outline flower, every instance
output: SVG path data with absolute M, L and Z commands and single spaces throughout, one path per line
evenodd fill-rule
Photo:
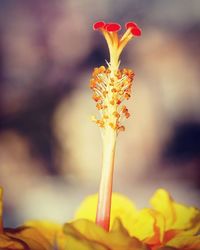
M 97 195 L 91 195 L 85 199 L 76 212 L 75 218 L 72 222 L 63 224 L 64 226 L 55 223 L 43 221 L 29 221 L 22 226 L 15 229 L 11 229 L 3 228 L 2 218 L 0 222 L 2 227 L 0 235 L 0 249 L 13 250 L 56 250 L 142 250 L 200 250 L 200 237 L 199 233 L 200 227 L 200 210 L 193 207 L 188 207 L 175 202 L 171 197 L 168 192 L 163 189 L 158 189 L 150 200 L 152 207 L 143 209 L 139 211 L 135 208 L 134 204 L 126 197 L 115 192 L 112 197 L 111 222 L 111 229 L 108 231 L 104 230 L 101 226 L 94 223 L 97 203 Z M 0 189 L 0 219 L 2 216 L 2 189 Z
M 150 200 L 152 208 L 148 208 L 137 211 L 134 207 L 131 207 L 131 202 L 127 198 L 117 194 L 113 194 L 113 200 L 111 214 L 111 226 L 117 217 L 123 224 L 131 237 L 135 237 L 147 245 L 152 250 L 166 250 L 170 249 L 191 250 L 200 250 L 200 237 L 199 233 L 200 227 L 200 210 L 193 207 L 188 207 L 178 203 L 173 200 L 168 192 L 163 189 L 158 189 Z M 86 199 L 81 205 L 75 216 L 78 219 L 82 218 L 94 221 L 94 214 L 97 203 L 97 195 L 93 195 Z M 124 203 L 121 201 L 124 197 Z
M 145 209 L 139 212 L 138 217 L 134 222 L 135 227 L 130 229 L 131 233 L 148 244 L 153 250 L 166 245 L 172 247 L 176 247 L 180 249 L 184 249 L 183 246 L 186 248 L 187 244 L 194 249 L 199 249 L 200 245 L 200 238 L 196 234 L 200 228 L 200 213 L 199 209 L 192 207 L 188 207 L 181 204 L 177 203 L 173 200 L 168 192 L 163 189 L 158 189 L 151 199 L 152 209 Z M 144 232 L 139 228 L 146 223 L 146 229 L 148 226 L 149 230 L 144 238 Z M 195 239 L 198 243 L 196 248 L 190 244 Z M 182 239 L 184 238 L 184 243 Z
M 121 222 L 121 221 L 125 222 L 128 221 L 129 217 L 136 212 L 136 210 L 132 202 L 127 198 L 119 194 L 114 194 L 112 197 L 114 203 L 113 204 L 112 211 L 120 217 L 120 219 L 111 218 L 112 224 L 112 229 L 108 232 L 98 225 L 94 223 L 95 219 L 95 211 L 96 209 L 95 204 L 97 204 L 97 196 L 92 196 L 88 198 L 81 207 L 77 210 L 76 217 L 71 223 L 66 223 L 63 227 L 60 225 L 48 222 L 32 221 L 26 223 L 26 225 L 37 228 L 38 231 L 51 243 L 51 247 L 56 246 L 58 250 L 125 250 L 148 250 L 147 245 L 135 237 L 131 237 Z M 93 221 L 86 219 L 80 219 L 77 217 L 81 217 L 81 211 L 87 214 L 88 211 L 88 216 L 93 215 Z M 120 203 L 125 205 L 119 209 L 118 205 Z

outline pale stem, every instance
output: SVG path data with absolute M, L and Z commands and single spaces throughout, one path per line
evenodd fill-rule
M 116 140 L 116 131 L 110 127 L 106 127 L 103 136 L 103 154 L 102 171 L 100 183 L 98 202 L 97 212 L 96 219 L 96 223 L 102 227 L 107 231 L 109 231 L 110 221 L 111 202 L 112 196 L 112 187 L 113 179 L 114 161 L 115 154 Z

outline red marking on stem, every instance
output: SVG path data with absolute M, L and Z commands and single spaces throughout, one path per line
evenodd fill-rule
M 106 218 L 104 221 L 100 220 L 95 222 L 98 224 L 98 225 L 102 227 L 105 231 L 109 231 L 110 221 L 109 222 L 110 218 Z
M 97 22 L 93 24 L 93 29 L 96 30 L 102 28 L 104 28 L 105 24 L 105 22 L 101 21 Z
M 116 32 L 120 30 L 121 30 L 121 26 L 117 23 L 109 23 L 109 24 L 105 26 L 105 29 L 110 32 Z

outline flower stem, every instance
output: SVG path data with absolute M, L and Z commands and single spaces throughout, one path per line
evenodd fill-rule
M 112 187 L 113 179 L 114 161 L 115 154 L 116 140 L 116 131 L 110 127 L 106 127 L 103 136 L 103 154 L 102 171 L 100 183 L 98 202 L 97 212 L 96 219 L 96 223 L 101 226 L 107 231 L 109 231 L 110 221 L 111 202 L 112 196 Z

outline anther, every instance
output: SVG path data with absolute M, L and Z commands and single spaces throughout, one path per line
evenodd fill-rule
M 120 116 L 120 114 L 116 111 L 114 111 L 113 114 L 116 118 L 119 118 Z
M 95 102 L 98 102 L 101 98 L 101 97 L 96 95 L 95 93 L 92 97 Z
M 124 126 L 120 126 L 118 129 L 118 131 L 125 131 L 125 127 Z

